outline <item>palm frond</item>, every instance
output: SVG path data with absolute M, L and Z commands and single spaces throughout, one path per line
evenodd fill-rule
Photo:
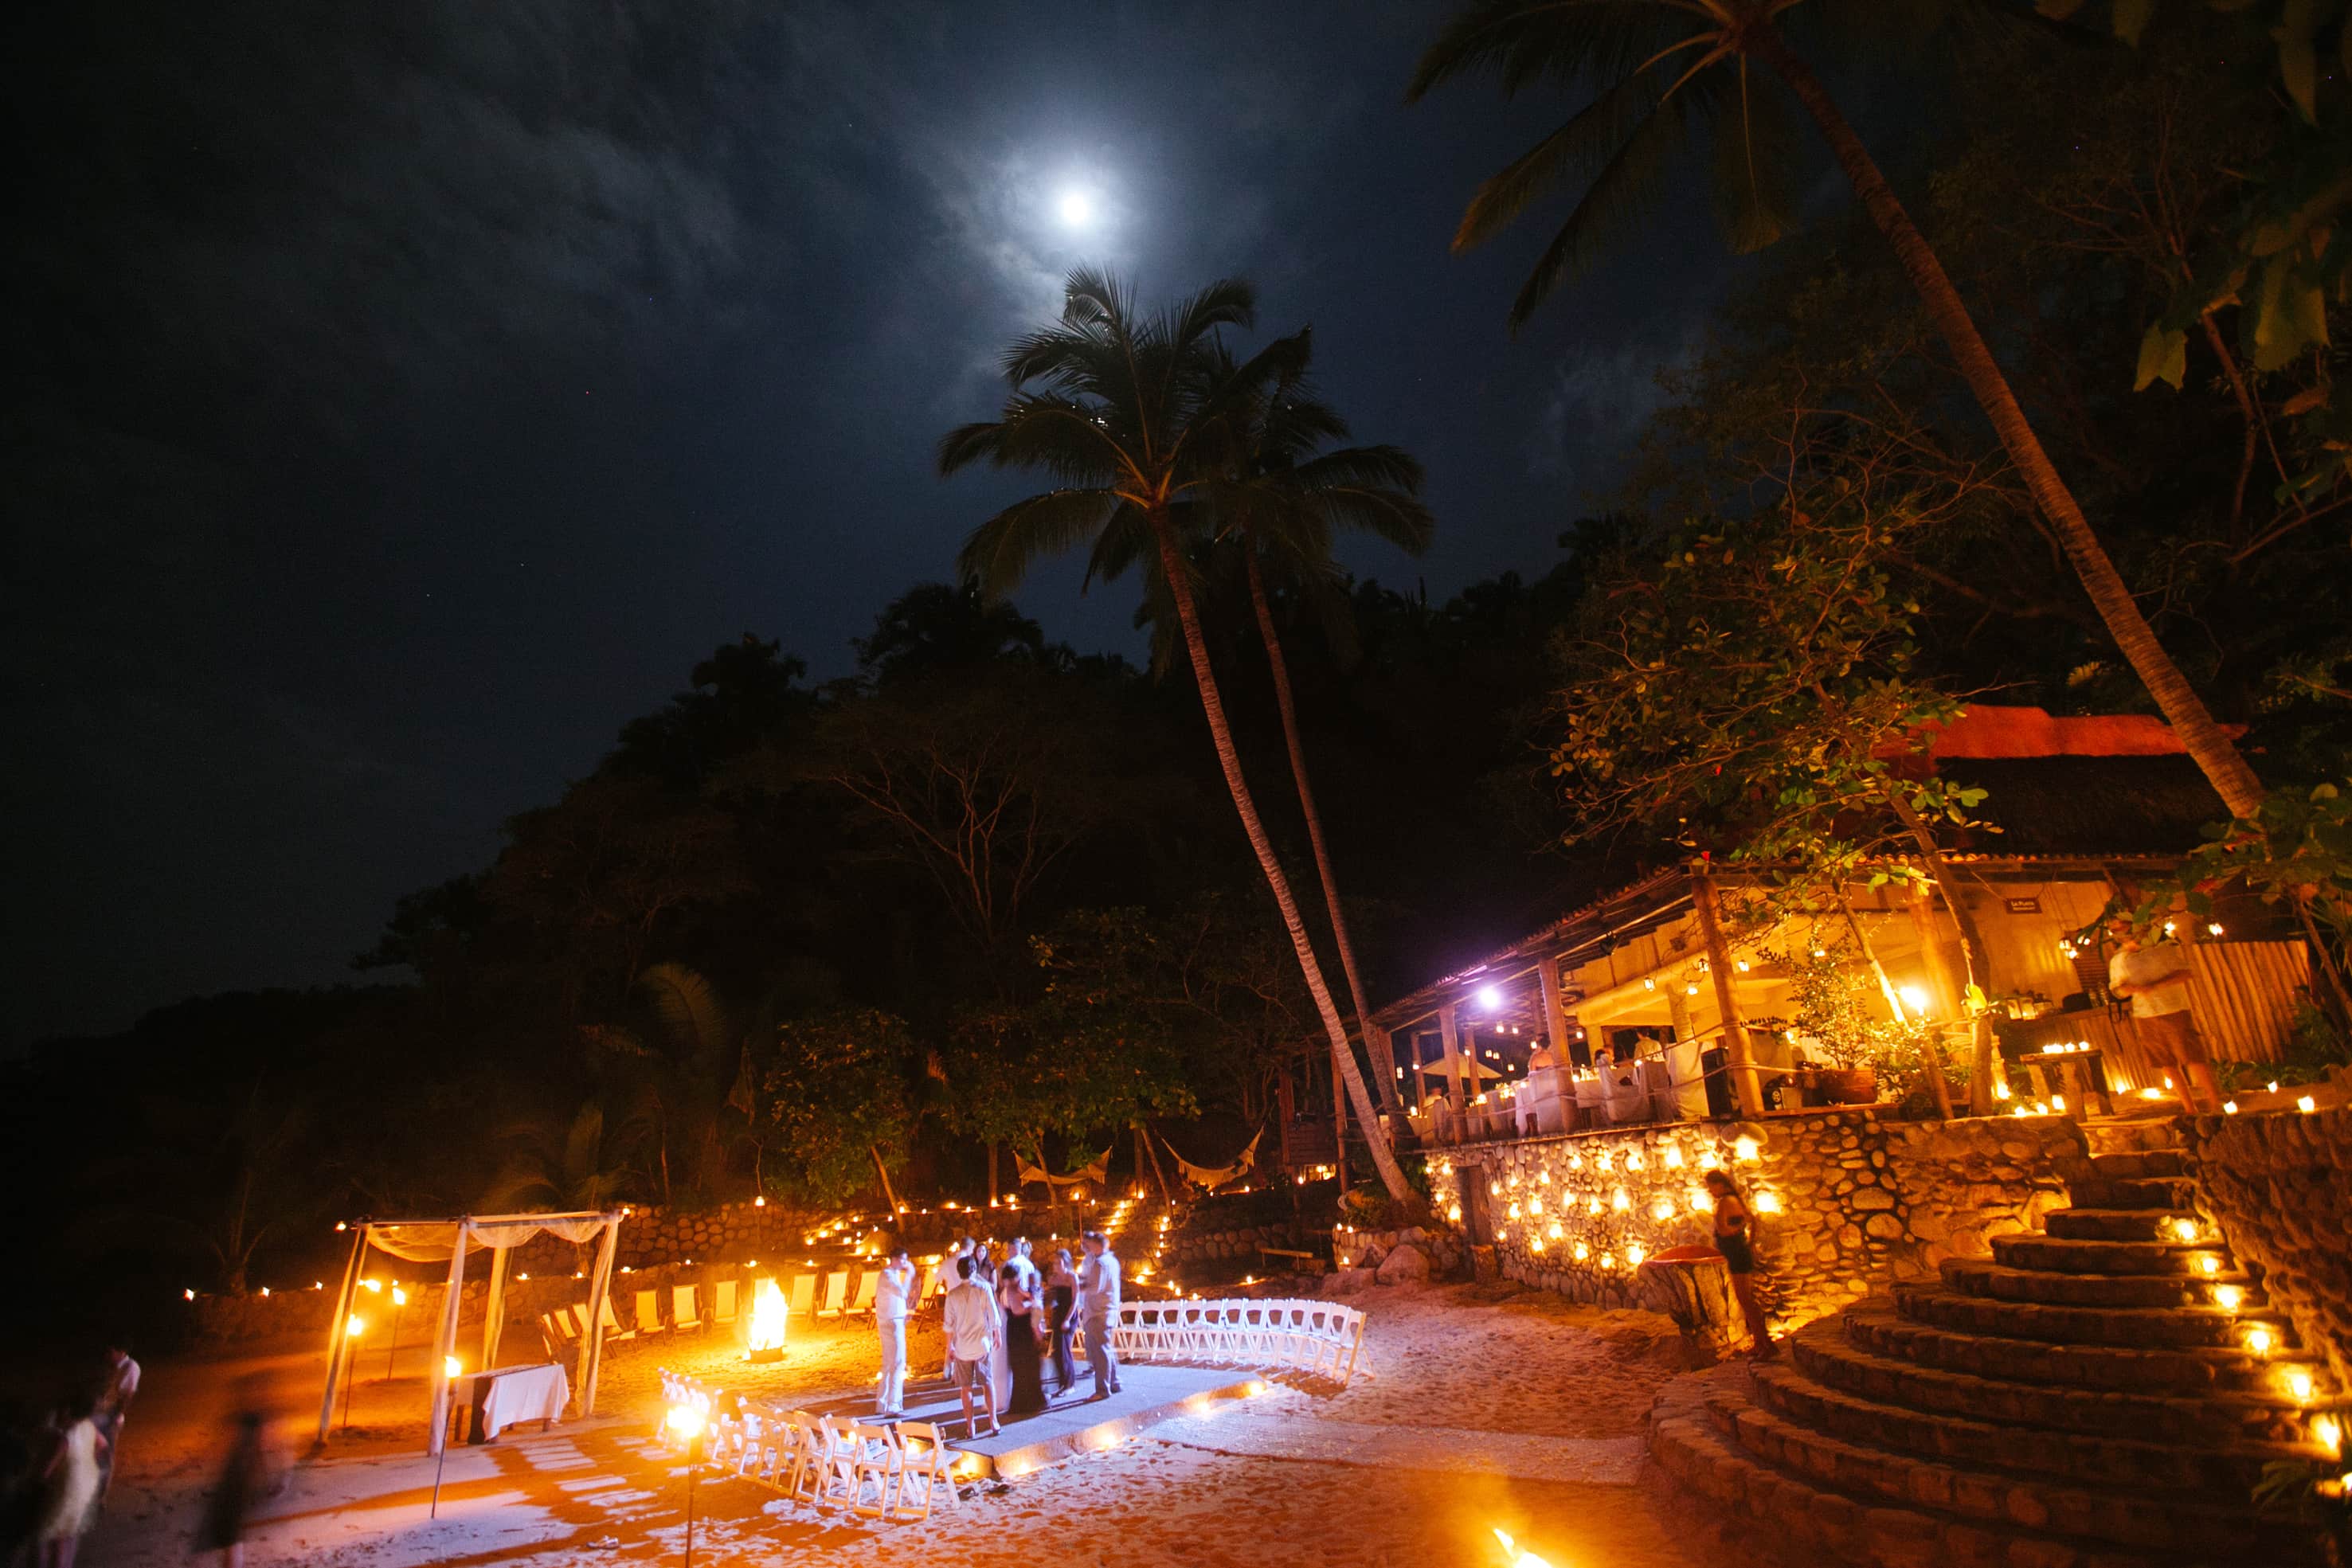
M 638 977 L 637 988 L 662 1028 L 673 1057 L 709 1064 L 731 1052 L 738 1040 L 732 1016 L 707 977 L 680 963 L 664 962 L 648 967 Z
M 1460 253 L 1486 242 L 1516 220 L 1531 202 L 1565 182 L 1589 180 L 1656 108 L 1661 85 L 1646 74 L 1629 77 L 1608 89 L 1499 172 L 1484 182 L 1474 193 L 1451 244 Z
M 976 528 L 958 554 L 958 573 L 977 581 L 985 592 L 997 595 L 1012 591 L 1038 559 L 1076 548 L 1104 523 L 1119 503 L 1118 496 L 1107 487 L 1056 489 L 1014 503 Z
M 1795 135 L 1779 81 L 1750 68 L 1744 56 L 1734 66 L 1732 88 L 1716 114 L 1713 129 L 1715 205 L 1729 247 L 1737 254 L 1750 254 L 1780 240 L 1791 227 L 1795 198 L 1790 177 L 1796 162 Z
M 1646 0 L 1481 0 L 1457 12 L 1421 57 L 1407 89 L 1406 102 L 1415 102 L 1444 81 L 1483 70 L 1496 71 L 1507 97 L 1541 81 L 1570 86 L 1580 79 L 1613 80 L 1631 74 L 1695 30 L 1706 29 L 1707 18 L 1693 16 L 1689 8 Z
M 1514 301 L 1509 319 L 1515 331 L 1559 285 L 1591 264 L 1598 251 L 1645 214 L 1659 198 L 1662 174 L 1686 130 L 1685 103 L 1670 102 L 1654 109 L 1636 127 L 1601 169 L 1539 258 Z

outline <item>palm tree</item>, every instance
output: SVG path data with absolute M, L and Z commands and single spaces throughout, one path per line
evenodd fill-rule
M 1293 691 L 1266 586 L 1268 565 L 1309 592 L 1329 586 L 1337 572 L 1330 554 L 1335 529 L 1370 532 L 1416 557 L 1427 549 L 1433 520 L 1417 497 L 1423 476 L 1419 462 L 1391 444 L 1315 452 L 1324 442 L 1347 439 L 1349 429 L 1335 410 L 1313 396 L 1305 382 L 1312 339 L 1302 330 L 1297 353 L 1246 409 L 1236 482 L 1211 492 L 1220 535 L 1241 557 L 1255 620 L 1265 649 L 1290 765 L 1333 936 L 1367 1056 L 1374 1062 L 1382 1104 L 1393 1118 L 1402 1115 L 1387 1051 L 1374 1051 L 1369 1005 L 1304 754 Z
M 1781 35 L 1782 18 L 1809 0 L 1477 0 L 1460 12 L 1423 56 L 1407 94 L 1412 102 L 1446 79 L 1487 68 L 1498 71 L 1507 94 L 1538 82 L 1592 81 L 1600 96 L 1476 190 L 1453 242 L 1458 251 L 1492 238 L 1546 191 L 1572 177 L 1585 189 L 1521 289 L 1511 311 L 1515 327 L 1658 193 L 1671 155 L 1695 129 L 1713 140 L 1716 197 L 1735 250 L 1758 250 L 1787 232 L 1789 140 L 1776 97 L 1750 77 L 1751 61 L 1775 74 L 1811 118 L 1952 351 L 1960 373 L 2062 543 L 2115 642 L 2234 817 L 2254 818 L 2263 800 L 2262 784 L 2159 643 L 2033 430 L 1955 286 L 1822 83 Z M 1849 28 L 1935 10 L 1885 0 L 1811 0 L 1811 9 Z
M 1168 586 L 1225 783 L 1283 920 L 1356 1114 L 1370 1134 L 1378 1125 L 1374 1109 L 1289 884 L 1244 779 L 1202 632 L 1190 565 L 1179 542 L 1192 532 L 1204 486 L 1234 483 L 1235 416 L 1255 389 L 1276 378 L 1292 350 L 1285 339 L 1235 367 L 1217 349 L 1221 329 L 1247 327 L 1254 319 L 1255 289 L 1241 280 L 1223 279 L 1154 318 L 1140 317 L 1128 293 L 1105 274 L 1083 267 L 1069 275 L 1061 320 L 1019 340 L 1003 356 L 1010 395 L 998 420 L 962 425 L 941 439 L 938 461 L 943 476 L 977 463 L 1044 471 L 1059 486 L 1007 507 L 975 530 L 961 550 L 959 567 L 992 592 L 1010 591 L 1035 560 L 1091 540 L 1095 566 L 1148 541 Z M 1409 1190 L 1392 1151 L 1378 1134 L 1367 1140 L 1386 1190 L 1401 1202 Z

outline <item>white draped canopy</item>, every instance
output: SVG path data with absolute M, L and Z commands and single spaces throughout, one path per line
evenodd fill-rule
M 350 1374 L 348 1329 L 366 1254 L 370 1248 L 407 1261 L 448 1264 L 439 1326 L 427 1373 L 434 1393 L 427 1453 L 438 1455 L 444 1446 L 455 1379 L 442 1373 L 455 1352 L 463 1291 L 466 1256 L 469 1248 L 487 1249 L 491 1257 L 479 1373 L 495 1366 L 504 1314 L 504 1288 L 509 1252 L 543 1234 L 577 1245 L 602 1239 L 596 1264 L 590 1276 L 587 1323 L 601 1322 L 615 1255 L 623 1211 L 576 1212 L 360 1222 L 331 1329 L 329 1369 L 321 1405 L 319 1440 L 326 1440 L 338 1383 Z M 581 1339 L 578 1408 L 583 1416 L 593 1414 L 603 1334 L 591 1329 Z

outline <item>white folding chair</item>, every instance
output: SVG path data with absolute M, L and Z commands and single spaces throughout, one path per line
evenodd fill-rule
M 895 1433 L 890 1427 L 854 1420 L 847 1423 L 847 1438 L 855 1452 L 850 1504 L 852 1512 L 877 1518 L 887 1518 L 894 1507 L 905 1456 Z M 874 1500 L 869 1504 L 866 1499 L 870 1482 Z
M 714 1312 L 712 1320 L 716 1324 L 728 1325 L 736 1322 L 738 1317 L 737 1295 L 739 1284 L 734 1279 L 722 1279 L 714 1285 Z
M 793 1430 L 793 1449 L 790 1472 L 785 1486 L 787 1496 L 798 1501 L 804 1494 L 813 1504 L 823 1500 L 826 1446 L 825 1434 L 818 1420 L 804 1411 L 790 1411 L 787 1420 Z
M 657 1289 L 641 1289 L 635 1292 L 635 1332 L 641 1336 L 648 1336 L 664 1331 L 665 1327 L 660 1318 Z
M 960 1505 L 953 1473 L 955 1459 L 934 1423 L 900 1422 L 895 1430 L 901 1456 L 897 1496 L 890 1517 L 903 1521 L 928 1520 L 936 1500 L 953 1507 Z
M 856 1500 L 857 1447 L 850 1434 L 856 1422 L 826 1415 L 817 1417 L 820 1448 L 817 1489 L 814 1500 L 824 1503 L 854 1504 Z
M 848 1315 L 870 1315 L 875 1310 L 880 1275 L 880 1270 L 862 1270 L 854 1292 L 845 1310 Z
M 704 1326 L 698 1308 L 698 1286 L 691 1284 L 672 1287 L 672 1315 L 674 1326 L 680 1333 L 689 1329 L 698 1329 Z
M 625 1341 L 637 1337 L 637 1330 L 623 1327 L 616 1315 L 611 1297 L 607 1295 L 602 1302 L 599 1322 L 601 1332 L 608 1342 Z M 584 1309 L 583 1320 L 584 1324 Z
M 912 1300 L 914 1306 L 919 1309 L 928 1305 L 940 1281 L 940 1264 L 935 1260 L 922 1265 Z
M 808 1322 L 815 1313 L 817 1280 L 814 1275 L 803 1273 L 794 1275 L 791 1281 L 788 1321 L 795 1323 Z
M 849 1271 L 845 1269 L 835 1270 L 824 1276 L 815 1309 L 815 1316 L 821 1319 L 843 1315 L 847 1291 Z

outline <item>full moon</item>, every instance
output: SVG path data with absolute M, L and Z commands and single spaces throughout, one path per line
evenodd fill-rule
M 1082 190 L 1071 189 L 1061 193 L 1056 204 L 1056 211 L 1063 224 L 1071 227 L 1086 227 L 1091 224 L 1095 215 L 1095 204 L 1090 195 Z

